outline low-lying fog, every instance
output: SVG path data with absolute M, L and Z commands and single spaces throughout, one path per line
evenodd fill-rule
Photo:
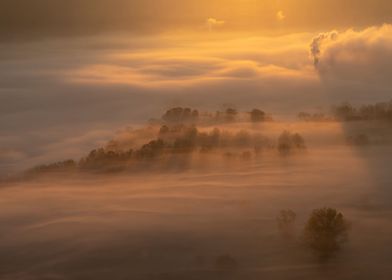
M 349 123 L 327 122 L 272 122 L 260 124 L 243 123 L 220 125 L 219 129 L 230 132 L 245 130 L 249 133 L 261 132 L 265 136 L 275 140 L 284 130 L 300 134 L 305 140 L 306 148 L 287 154 L 280 154 L 272 148 L 255 156 L 253 148 L 243 157 L 248 148 L 237 149 L 238 157 L 224 149 L 183 155 L 189 164 L 186 169 L 152 170 L 140 170 L 136 172 L 103 173 L 61 172 L 3 184 L 0 190 L 0 279 L 8 280 L 54 279 L 276 279 L 389 279 L 392 272 L 390 261 L 392 257 L 392 192 L 389 188 L 392 178 L 389 169 L 391 148 L 390 141 L 390 126 L 368 122 Z M 322 261 L 304 245 L 302 235 L 305 223 L 314 209 L 328 207 L 337 208 L 350 223 L 349 240 L 333 257 Z M 281 209 L 292 209 L 298 216 L 290 236 L 281 235 L 276 219 Z M 349 136 L 370 132 L 370 142 L 375 144 L 364 145 Z M 231 267 L 222 268 L 222 258 L 226 260 Z M 210 131 L 214 127 L 204 126 L 199 131 Z

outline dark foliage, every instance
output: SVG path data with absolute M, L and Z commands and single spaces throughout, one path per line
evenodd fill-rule
M 77 163 L 73 160 L 65 160 L 67 161 L 63 161 L 51 164 L 45 165 L 41 165 L 36 167 L 31 170 L 33 172 L 50 172 L 65 171 L 69 171 L 74 169 L 77 167 Z
M 152 159 L 156 158 L 162 154 L 164 150 L 165 146 L 165 144 L 163 140 L 159 139 L 158 140 L 154 140 L 142 146 L 142 148 L 135 152 L 137 160 L 138 159 Z
M 258 122 L 262 122 L 266 120 L 267 118 L 266 114 L 265 112 L 258 109 L 253 109 L 250 113 L 251 121 L 256 123 Z
M 278 149 L 280 153 L 285 155 L 290 153 L 291 151 L 301 149 L 305 149 L 306 147 L 304 138 L 299 134 L 297 133 L 293 134 L 287 131 L 284 131 L 280 136 L 278 139 Z
M 187 108 L 178 107 L 168 110 L 162 117 L 163 120 L 169 123 L 180 123 L 195 122 L 197 121 L 199 117 L 199 112 L 196 110 L 192 110 L 191 108 Z
M 383 120 L 392 121 L 392 101 L 390 102 L 386 102 L 361 106 L 357 108 L 348 103 L 344 103 L 334 108 L 334 114 L 337 119 L 343 121 L 347 121 L 370 120 Z
M 130 150 L 126 152 L 122 152 L 106 150 L 104 148 L 100 148 L 90 152 L 87 157 L 81 159 L 79 163 L 79 167 L 83 169 L 91 169 L 100 168 L 105 166 L 109 166 L 117 163 L 118 164 L 123 163 L 132 158 L 133 150 Z
M 306 224 L 304 232 L 304 239 L 307 246 L 322 257 L 328 257 L 340 250 L 342 245 L 348 240 L 348 235 L 349 225 L 342 214 L 335 209 L 329 208 L 324 208 L 320 209 L 314 210 Z
M 313 113 L 313 114 L 305 112 L 300 112 L 298 115 L 298 119 L 302 121 L 311 122 L 317 122 L 330 121 L 334 119 L 330 117 L 329 117 L 322 113 Z

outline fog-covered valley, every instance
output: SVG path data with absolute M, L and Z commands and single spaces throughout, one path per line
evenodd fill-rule
M 61 163 L 43 165 L 29 170 L 18 177 L 4 180 L 0 190 L 0 279 L 268 279 L 388 279 L 390 274 L 392 219 L 390 160 L 392 150 L 391 123 L 384 120 L 279 120 L 270 115 L 262 119 L 245 119 L 250 113 L 237 113 L 235 119 L 202 118 L 195 120 L 164 119 L 167 114 L 160 120 L 152 120 L 145 127 L 121 129 L 103 148 L 88 153 L 69 165 Z M 312 211 L 325 207 L 338 210 L 350 226 L 347 232 L 348 239 L 324 259 L 306 244 L 304 232 Z M 279 225 L 281 210 L 295 212 L 295 218 L 285 230 Z M 157 152 L 151 141 L 162 141 Z

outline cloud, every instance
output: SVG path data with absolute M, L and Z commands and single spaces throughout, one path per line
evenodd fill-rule
M 314 42 L 314 53 L 320 60 L 316 71 L 308 55 L 309 43 L 315 34 L 305 33 L 271 37 L 251 36 L 235 33 L 224 33 L 208 34 L 203 32 L 195 34 L 171 34 L 148 36 L 131 36 L 127 35 L 87 37 L 81 39 L 69 38 L 20 44 L 14 43 L 0 43 L 0 146 L 5 152 L 0 164 L 6 169 L 14 163 L 19 167 L 33 165 L 65 158 L 64 153 L 76 158 L 80 152 L 95 147 L 94 143 L 106 138 L 106 133 L 118 128 L 142 123 L 151 118 L 159 117 L 163 111 L 173 106 L 185 106 L 214 111 L 225 103 L 234 104 L 241 110 L 250 110 L 256 106 L 281 115 L 295 115 L 299 111 L 322 106 L 328 109 L 330 105 L 346 100 L 362 100 L 369 102 L 390 99 L 390 87 L 379 88 L 390 82 L 366 83 L 366 77 L 362 77 L 365 82 L 358 86 L 346 81 L 323 82 L 327 76 L 340 75 L 338 67 L 344 69 L 340 56 L 336 56 L 337 65 L 330 62 L 333 52 L 342 38 L 349 37 L 341 33 L 333 40 L 331 36 Z M 379 45 L 385 36 L 373 36 L 376 40 L 368 40 L 365 50 L 381 51 L 379 58 L 389 63 L 388 45 L 384 46 L 385 51 L 373 50 L 374 46 Z M 387 33 L 374 27 L 370 33 Z M 355 58 L 348 65 L 359 63 L 360 59 Z
M 314 62 L 315 67 L 317 67 L 319 63 L 321 52 L 321 48 L 322 44 L 326 41 L 331 41 L 336 40 L 338 33 L 337 31 L 332 31 L 330 32 L 324 33 L 320 33 L 318 36 L 314 37 L 310 46 L 310 54 Z
M 207 27 L 210 32 L 216 27 L 219 27 L 224 25 L 225 23 L 226 22 L 222 20 L 218 20 L 214 18 L 208 18 L 206 21 L 206 23 Z
M 379 87 L 388 88 L 392 85 L 390 77 L 392 70 L 392 25 L 387 24 L 382 26 L 369 27 L 361 31 L 349 30 L 339 33 L 335 31 L 321 34 L 314 38 L 311 44 L 310 52 L 317 70 L 321 78 L 325 80 L 336 80 L 361 83 L 368 85 L 375 84 Z

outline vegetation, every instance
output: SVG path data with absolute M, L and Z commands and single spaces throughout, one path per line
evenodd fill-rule
M 168 110 L 162 117 L 162 118 L 165 122 L 172 123 L 181 123 L 194 122 L 198 121 L 199 116 L 199 112 L 196 110 L 192 110 L 191 108 L 187 108 L 178 107 Z
M 81 159 L 79 163 L 79 167 L 83 169 L 96 169 L 101 168 L 106 166 L 104 165 L 112 165 L 116 163 L 118 164 L 123 163 L 130 159 L 133 154 L 133 149 L 126 152 L 110 151 L 101 148 L 96 150 L 91 151 L 86 157 Z
M 342 213 L 339 212 L 335 209 L 329 208 L 315 209 L 306 224 L 304 232 L 304 238 L 306 245 L 321 257 L 328 257 L 339 251 L 341 247 L 348 239 L 349 223 L 345 219 Z
M 349 103 L 344 103 L 339 106 L 335 107 L 333 111 L 335 116 L 338 120 L 345 121 L 371 120 L 381 120 L 392 121 L 392 101 L 388 102 L 384 102 L 374 104 L 364 105 L 357 108 L 353 106 Z
M 305 112 L 300 112 L 298 115 L 298 119 L 302 121 L 309 122 L 317 122 L 330 121 L 334 119 L 330 117 L 329 117 L 322 113 L 313 113 L 313 114 Z
M 63 161 L 46 165 L 40 165 L 36 167 L 31 170 L 33 172 L 52 172 L 65 171 L 69 171 L 73 170 L 77 168 L 77 163 L 73 160 L 65 160 L 67 161 Z
M 286 131 L 285 131 L 279 136 L 278 141 L 278 148 L 279 152 L 283 155 L 286 155 L 293 151 L 293 150 L 304 149 L 306 148 L 305 141 L 303 137 L 299 134 L 297 133 L 293 133 Z
M 216 117 L 206 114 L 200 115 L 199 111 L 188 108 L 177 107 L 166 111 L 162 118 L 163 122 L 157 132 L 156 126 L 137 130 L 137 135 L 133 135 L 128 131 L 122 132 L 121 137 L 110 141 L 106 146 L 93 150 L 77 162 L 72 160 L 46 165 L 39 166 L 30 170 L 36 173 L 67 170 L 71 169 L 86 171 L 111 171 L 135 170 L 143 164 L 143 169 L 148 166 L 153 166 L 160 163 L 178 160 L 174 155 L 189 155 L 195 152 L 204 153 L 217 152 L 226 158 L 248 161 L 261 155 L 262 151 L 276 149 L 283 154 L 287 154 L 292 151 L 305 148 L 305 142 L 301 135 L 284 131 L 276 142 L 258 133 L 252 133 L 247 130 L 231 131 L 229 127 L 227 131 L 216 128 L 207 131 L 197 127 L 201 117 L 220 122 L 234 122 L 240 119 L 237 109 L 229 108 L 222 112 L 217 112 Z M 251 121 L 256 123 L 271 120 L 263 110 L 253 109 L 250 114 Z M 246 113 L 247 120 L 249 120 L 249 113 Z
M 250 113 L 251 121 L 256 123 L 258 122 L 262 122 L 266 120 L 267 118 L 267 116 L 265 112 L 258 109 L 253 109 Z
M 244 161 L 248 161 L 260 154 L 262 150 L 267 149 L 271 150 L 276 146 L 281 154 L 287 154 L 293 151 L 305 148 L 305 142 L 301 135 L 288 132 L 282 132 L 275 146 L 272 140 L 257 133 L 251 133 L 245 130 L 234 132 L 223 131 L 217 128 L 207 131 L 201 131 L 194 125 L 175 124 L 171 125 L 162 125 L 155 139 L 151 140 L 137 149 L 122 149 L 120 144 L 113 140 L 105 147 L 93 150 L 78 162 L 70 160 L 53 164 L 39 166 L 31 170 L 36 173 L 55 171 L 60 171 L 73 169 L 77 170 L 108 171 L 113 172 L 125 170 L 130 170 L 137 167 L 139 163 L 144 162 L 152 166 L 161 160 L 173 155 L 188 155 L 195 152 L 206 153 L 214 151 L 220 152 L 228 159 L 239 159 Z
M 369 104 L 356 107 L 351 104 L 347 102 L 339 105 L 332 108 L 332 115 L 327 115 L 323 113 L 316 113 L 300 112 L 297 116 L 299 120 L 304 121 L 312 121 L 316 122 L 329 121 L 341 121 L 345 122 L 354 121 L 392 121 L 392 101 L 388 102 L 382 102 L 374 104 Z

